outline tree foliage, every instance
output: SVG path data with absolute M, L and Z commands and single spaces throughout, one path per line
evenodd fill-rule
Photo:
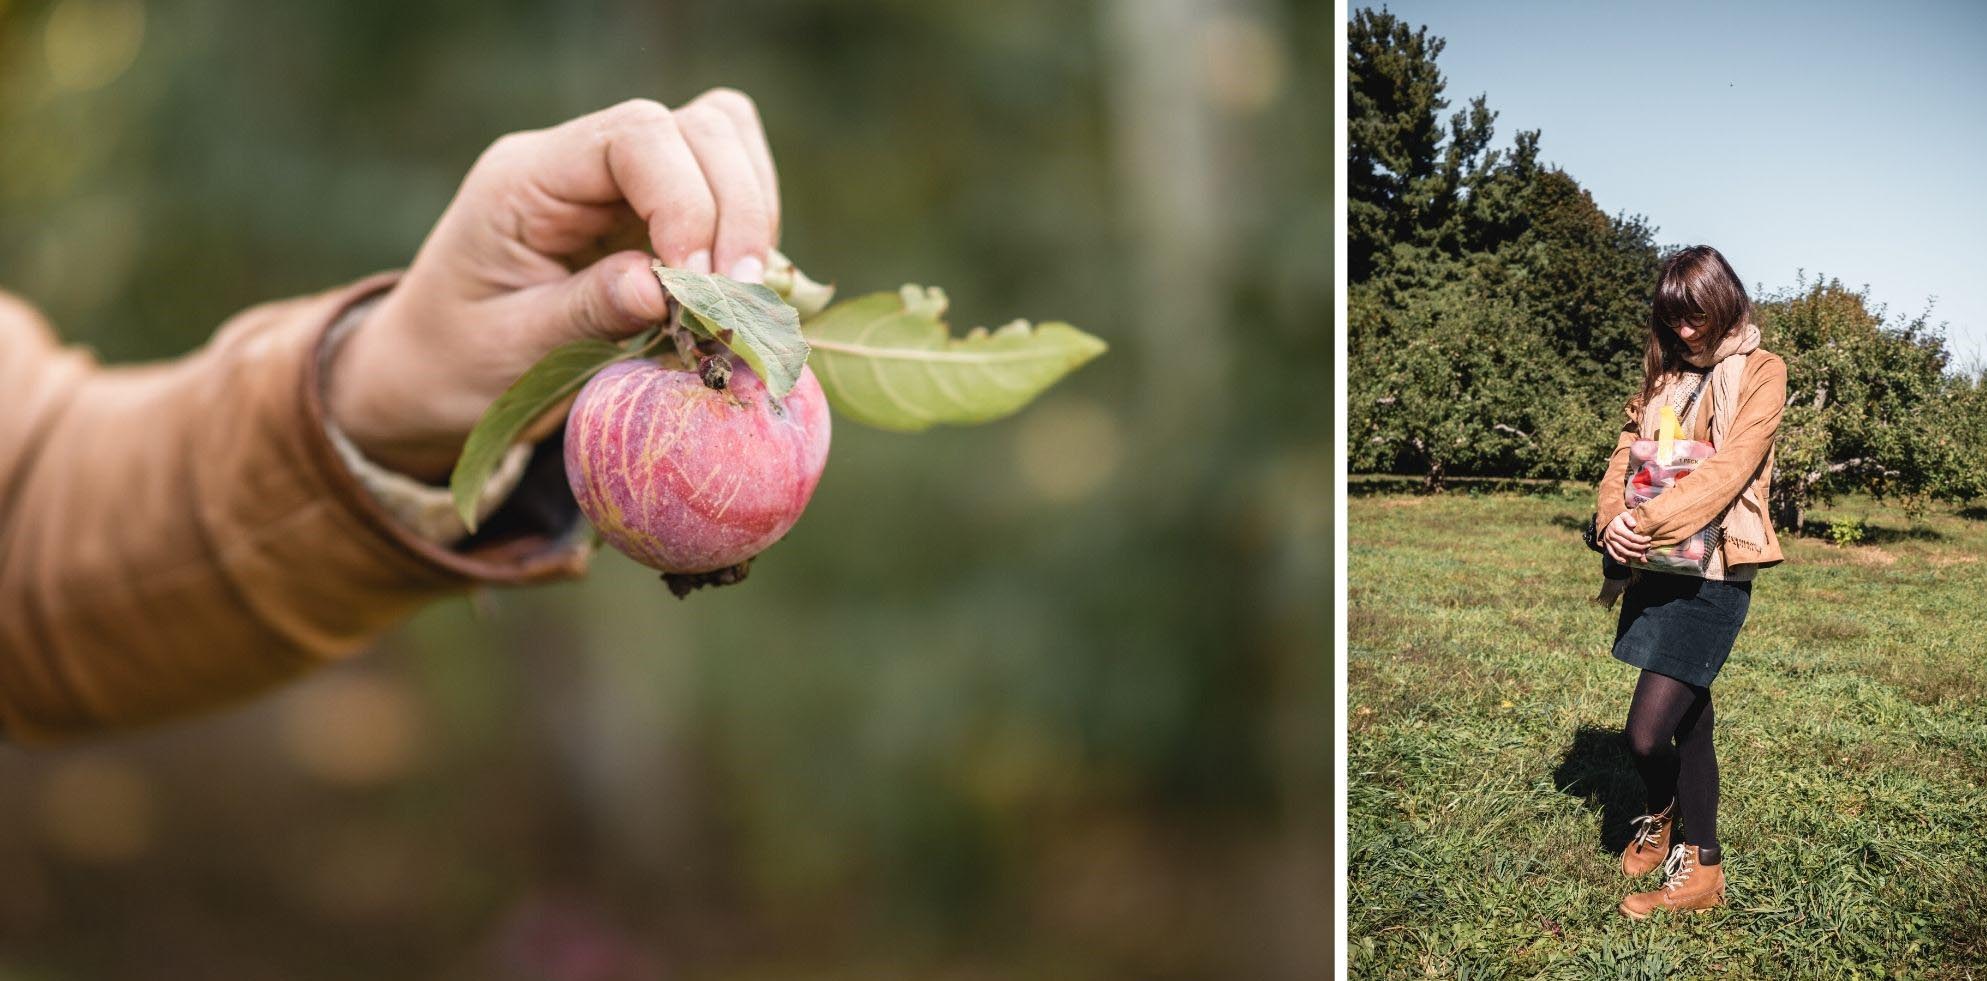
M 1949 358 L 1942 333 L 1928 325 L 1926 314 L 1890 326 L 1868 306 L 1866 296 L 1832 280 L 1802 281 L 1796 289 L 1758 304 L 1756 319 L 1788 364 L 1788 400 L 1776 446 L 1777 466 L 1772 492 L 1780 523 L 1799 528 L 1806 509 L 1846 491 L 1863 491 L 1914 506 L 1928 499 L 1967 500 L 1982 493 L 1978 439 L 1978 384 L 1947 372 Z
M 1622 407 L 1639 384 L 1653 288 L 1666 254 L 1644 216 L 1605 213 L 1571 173 L 1539 164 L 1540 132 L 1520 131 L 1509 149 L 1493 149 L 1495 115 L 1481 94 L 1441 125 L 1445 82 L 1435 62 L 1446 42 L 1382 10 L 1358 10 L 1349 29 L 1349 426 L 1353 467 L 1420 474 L 1433 489 L 1455 474 L 1514 475 L 1597 480 L 1617 435 Z M 1793 290 L 1754 300 L 1765 344 L 1789 364 L 1789 403 L 1778 440 L 1774 495 L 1781 522 L 1798 527 L 1806 509 L 1844 491 L 1863 491 L 1915 505 L 1930 499 L 1964 501 L 1987 490 L 1979 465 L 1987 448 L 1987 398 L 1982 375 L 1951 372 L 1943 334 L 1922 316 L 1892 324 L 1839 281 L 1803 281 Z
M 1353 359 L 1362 368 L 1349 377 L 1350 398 L 1364 410 L 1354 415 L 1353 463 L 1356 467 L 1423 473 L 1429 487 L 1439 489 L 1448 474 L 1507 471 L 1518 466 L 1527 448 L 1528 435 L 1509 421 L 1523 417 L 1530 392 L 1548 361 L 1539 335 L 1529 329 L 1522 312 L 1506 298 L 1485 299 L 1481 287 L 1466 275 L 1413 289 L 1412 302 L 1396 307 L 1362 303 L 1366 317 L 1357 331 Z M 1388 309 L 1386 315 L 1370 317 L 1377 309 Z

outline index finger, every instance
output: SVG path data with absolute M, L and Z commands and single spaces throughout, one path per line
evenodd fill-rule
M 697 97 L 689 105 L 707 105 L 721 112 L 731 120 L 746 151 L 753 171 L 767 206 L 772 225 L 773 241 L 777 245 L 781 211 L 777 174 L 763 124 L 752 98 L 737 90 L 728 88 L 715 88 Z
M 515 137 L 519 146 L 502 167 L 529 190 L 564 203 L 597 206 L 626 202 L 645 225 L 654 252 L 668 265 L 694 269 L 699 252 L 707 265 L 716 235 L 716 201 L 692 152 L 668 109 L 652 100 L 628 101 L 545 130 Z

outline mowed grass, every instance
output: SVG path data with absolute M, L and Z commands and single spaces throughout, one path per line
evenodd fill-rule
M 1396 480 L 1354 478 L 1349 503 L 1349 951 L 1354 977 L 1539 978 L 1987 978 L 1987 519 L 1979 510 L 1939 510 L 1916 521 L 1866 500 L 1850 500 L 1818 517 L 1867 521 L 1865 544 L 1841 547 L 1813 538 L 1782 538 L 1788 562 L 1761 572 L 1738 643 L 1714 687 L 1728 908 L 1628 921 L 1615 908 L 1627 891 L 1656 888 L 1659 872 L 1631 882 L 1620 873 L 1617 855 L 1644 800 L 1620 735 L 1637 671 L 1609 655 L 1617 611 L 1594 606 L 1599 557 L 1582 546 L 1578 529 L 1593 508 L 1589 488 L 1561 484 L 1418 496 Z

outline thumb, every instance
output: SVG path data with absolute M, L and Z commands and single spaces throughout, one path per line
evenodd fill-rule
M 667 317 L 667 298 L 650 269 L 650 256 L 633 250 L 610 254 L 552 287 L 542 314 L 547 349 L 572 341 L 588 339 L 622 340 Z
M 545 351 L 576 340 L 623 340 L 668 317 L 667 299 L 650 268 L 651 259 L 646 253 L 630 250 L 608 255 L 563 280 L 540 287 L 544 291 L 531 298 L 527 316 L 535 328 L 536 346 Z M 564 423 L 565 416 L 577 394 L 570 395 L 554 410 L 542 414 L 523 436 L 528 442 L 539 442 Z

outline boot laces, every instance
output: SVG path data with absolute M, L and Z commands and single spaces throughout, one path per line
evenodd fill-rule
M 1684 884 L 1694 869 L 1693 862 L 1685 844 L 1676 844 L 1663 864 L 1663 871 L 1666 877 L 1662 887 L 1667 891 L 1671 891 Z
M 1643 825 L 1633 838 L 1633 843 L 1639 846 L 1644 844 L 1654 847 L 1667 820 L 1667 814 L 1650 814 L 1634 818 L 1631 823 Z

